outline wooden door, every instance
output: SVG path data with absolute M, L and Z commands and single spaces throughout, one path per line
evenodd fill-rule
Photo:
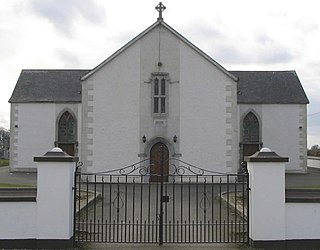
M 259 151 L 260 147 L 260 145 L 258 144 L 244 144 L 243 147 L 243 157 L 246 156 L 250 156 L 252 155 L 258 151 Z
M 151 148 L 150 155 L 150 181 L 153 182 L 162 181 L 166 182 L 168 181 L 169 169 L 169 151 L 167 147 L 164 143 L 160 142 L 158 142 Z M 163 176 L 162 178 L 160 177 Z
M 57 146 L 60 148 L 65 152 L 71 156 L 75 156 L 75 147 L 74 143 L 61 143 Z

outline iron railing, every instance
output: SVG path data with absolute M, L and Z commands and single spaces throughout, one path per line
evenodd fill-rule
M 205 170 L 179 160 L 171 161 L 179 164 L 169 168 L 171 169 L 166 183 L 162 177 L 159 182 L 149 182 L 150 173 L 149 168 L 143 165 L 149 161 L 140 162 L 121 169 L 96 173 L 81 173 L 80 169 L 76 172 L 75 185 L 75 240 L 79 242 L 137 243 L 226 243 L 230 242 L 239 243 L 248 243 L 248 173 L 234 174 L 225 174 Z

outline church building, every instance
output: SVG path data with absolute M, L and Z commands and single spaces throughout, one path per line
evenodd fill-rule
M 78 155 L 85 171 L 96 172 L 120 168 L 141 161 L 152 161 L 156 156 L 159 146 L 164 150 L 166 159 L 170 159 L 167 168 L 170 168 L 170 160 L 179 159 L 204 169 L 226 173 L 236 173 L 240 168 L 244 156 L 251 155 L 263 147 L 267 147 L 290 159 L 286 167 L 287 172 L 305 172 L 307 156 L 307 106 L 309 102 L 298 77 L 295 71 L 229 71 L 162 20 L 162 11 L 166 8 L 160 3 L 157 7 L 159 14 L 157 21 L 93 69 L 83 70 L 56 69 L 52 70 L 22 70 L 9 102 L 11 103 L 11 142 L 10 167 L 11 171 L 34 171 L 36 167 L 32 157 L 42 155 L 54 146 L 60 147 L 70 155 Z M 149 171 L 157 173 L 160 169 L 156 166 Z

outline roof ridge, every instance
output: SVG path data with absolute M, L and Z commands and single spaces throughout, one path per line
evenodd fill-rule
M 89 71 L 92 69 L 22 69 L 22 71 Z
M 228 70 L 231 72 L 296 72 L 296 70 Z

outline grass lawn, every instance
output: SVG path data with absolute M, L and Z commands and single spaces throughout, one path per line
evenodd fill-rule
M 4 166 L 8 166 L 9 164 L 9 160 L 4 159 L 0 159 L 0 167 Z

